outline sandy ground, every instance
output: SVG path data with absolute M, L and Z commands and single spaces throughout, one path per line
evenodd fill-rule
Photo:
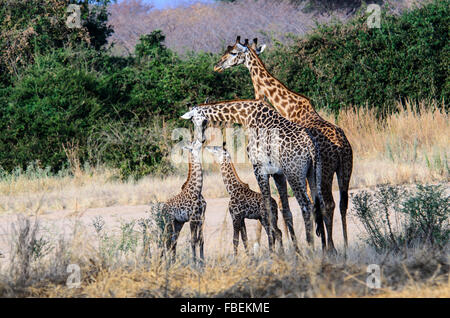
M 59 234 L 65 231 L 72 231 L 76 221 L 88 233 L 94 236 L 95 230 L 92 224 L 95 218 L 101 216 L 105 222 L 105 231 L 117 230 L 121 223 L 139 219 L 147 216 L 151 208 L 147 205 L 137 205 L 135 206 L 117 206 L 102 208 L 93 208 L 82 211 L 65 210 L 55 211 L 43 211 L 38 217 L 42 228 L 49 233 Z M 205 256 L 211 256 L 216 252 L 232 251 L 232 233 L 231 218 L 227 209 L 229 198 L 219 198 L 217 199 L 206 199 L 207 205 L 204 228 L 205 246 Z M 4 255 L 3 260 L 6 260 L 8 254 L 7 241 L 11 234 L 11 223 L 16 220 L 16 214 L 0 215 L 0 250 Z M 296 234 L 301 247 L 306 245 L 306 241 L 303 220 L 299 206 L 295 198 L 289 198 L 290 206 L 293 213 Z M 358 240 L 363 228 L 352 212 L 351 200 L 349 200 L 349 209 L 347 216 L 349 239 L 350 245 Z M 333 239 L 338 249 L 343 247 L 342 227 L 339 210 L 336 206 L 334 216 Z M 180 235 L 178 246 L 178 250 L 189 247 L 190 230 L 189 225 L 185 224 Z M 256 239 L 257 220 L 246 220 L 246 223 L 250 246 L 252 247 Z M 286 233 L 281 213 L 279 211 L 279 227 L 283 233 L 283 240 L 285 247 L 291 245 Z M 261 246 L 267 246 L 267 237 L 263 229 Z M 337 206 L 339 202 L 339 192 L 333 192 L 335 200 Z M 316 236 L 314 245 L 319 248 L 320 242 Z

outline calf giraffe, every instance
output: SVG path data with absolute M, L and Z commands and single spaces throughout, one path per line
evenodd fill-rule
M 226 189 L 230 196 L 228 209 L 232 219 L 234 233 L 233 237 L 234 253 L 237 254 L 239 239 L 239 232 L 245 248 L 248 253 L 247 234 L 244 218 L 257 219 L 265 229 L 268 236 L 269 249 L 272 251 L 272 246 L 278 239 L 280 250 L 282 247 L 282 235 L 277 226 L 278 215 L 277 202 L 272 198 L 270 198 L 270 205 L 271 209 L 270 214 L 266 213 L 264 198 L 262 194 L 251 190 L 247 184 L 241 181 L 232 162 L 231 157 L 227 150 L 223 147 L 206 147 L 204 148 L 215 155 L 219 162 L 222 176 Z M 272 223 L 273 229 L 269 228 Z
M 175 258 L 177 240 L 184 223 L 189 222 L 191 233 L 191 245 L 194 261 L 196 261 L 196 249 L 198 246 L 200 259 L 204 259 L 203 247 L 204 243 L 202 226 L 203 226 L 206 203 L 201 193 L 203 184 L 203 177 L 201 161 L 201 155 L 202 143 L 196 139 L 193 143 L 185 148 L 189 150 L 189 167 L 187 181 L 183 184 L 181 192 L 164 203 L 162 207 L 163 214 L 166 218 L 166 236 L 167 234 L 166 244 L 167 250 L 172 252 L 172 258 Z
M 316 203 L 322 208 L 323 202 L 321 191 L 321 162 L 320 151 L 311 135 L 307 129 L 284 118 L 276 112 L 264 100 L 236 100 L 232 101 L 198 105 L 183 115 L 182 119 L 191 119 L 194 123 L 196 138 L 201 141 L 205 140 L 205 130 L 209 121 L 239 123 L 250 129 L 249 140 L 247 148 L 248 155 L 253 165 L 254 172 L 265 202 L 266 214 L 270 213 L 271 199 L 269 181 L 269 175 L 276 174 L 283 174 L 287 179 L 302 210 L 305 225 L 307 242 L 313 246 L 312 223 L 311 218 L 313 211 L 311 203 L 307 196 L 306 189 L 306 178 L 309 182 L 311 191 Z M 316 213 L 316 217 L 322 214 Z
M 234 45 L 230 46 L 214 68 L 214 70 L 220 72 L 224 69 L 243 64 L 248 68 L 252 79 L 256 99 L 262 99 L 266 97 L 282 116 L 309 129 L 311 133 L 316 139 L 319 145 L 322 158 L 322 190 L 325 203 L 325 211 L 323 218 L 327 231 L 327 244 L 322 235 L 322 245 L 328 244 L 328 249 L 335 250 L 332 235 L 333 217 L 335 204 L 332 194 L 332 183 L 334 174 L 336 171 L 340 193 L 340 208 L 345 248 L 348 246 L 346 217 L 348 202 L 348 190 L 352 171 L 353 159 L 352 148 L 342 129 L 326 121 L 314 109 L 309 99 L 302 95 L 291 91 L 277 79 L 268 72 L 258 55 L 264 50 L 265 45 L 258 47 L 256 38 L 250 48 L 247 39 L 244 44 L 240 44 L 240 36 Z M 324 233 L 323 224 L 319 228 L 319 233 Z

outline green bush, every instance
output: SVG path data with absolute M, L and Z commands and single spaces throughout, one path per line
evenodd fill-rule
M 305 38 L 294 38 L 294 44 L 289 46 L 280 45 L 263 58 L 273 73 L 290 88 L 309 97 L 317 107 L 327 107 L 336 112 L 351 105 L 363 105 L 367 103 L 369 107 L 376 107 L 381 113 L 391 111 L 396 101 L 407 98 L 419 100 L 428 99 L 449 100 L 450 87 L 449 74 L 450 49 L 449 32 L 450 6 L 448 0 L 437 0 L 420 8 L 406 12 L 399 16 L 382 14 L 380 28 L 368 28 L 366 22 L 367 17 L 362 9 L 360 15 L 345 24 L 321 25 Z
M 449 219 L 450 213 L 449 209 L 450 197 L 446 194 L 444 186 L 428 185 L 417 185 L 415 191 L 408 191 L 399 187 L 385 185 L 377 188 L 373 193 L 363 190 L 352 197 L 355 213 L 364 226 L 367 234 L 367 242 L 378 251 L 384 251 L 391 250 L 400 251 L 407 247 L 428 246 L 440 248 L 448 247 L 450 234 Z
M 0 61 L 0 88 L 0 168 L 7 172 L 35 163 L 41 168 L 51 167 L 53 173 L 68 165 L 62 145 L 75 141 L 79 144 L 79 158 L 82 165 L 91 160 L 118 168 L 122 178 L 137 177 L 157 171 L 166 172 L 171 168 L 166 159 L 169 140 L 158 135 L 145 142 L 138 136 L 157 123 L 166 122 L 170 127 L 191 125 L 179 118 L 189 103 L 202 103 L 208 98 L 213 101 L 254 97 L 250 74 L 243 65 L 220 73 L 213 72 L 213 67 L 221 55 L 187 52 L 182 58 L 164 46 L 164 36 L 158 29 L 142 37 L 136 47 L 136 56 L 115 57 L 100 48 L 111 31 L 106 26 L 107 16 L 103 6 L 107 1 L 89 1 L 98 4 L 85 19 L 85 27 L 83 36 L 70 29 L 56 27 L 42 10 L 46 8 L 62 19 L 66 0 L 46 0 L 41 9 L 34 0 L 26 3 L 15 2 L 9 7 L 0 6 L 0 47 L 6 60 Z M 367 104 L 383 113 L 391 109 L 394 102 L 403 98 L 448 100 L 450 88 L 448 79 L 449 59 L 448 35 L 450 11 L 447 0 L 435 0 L 429 4 L 398 16 L 383 16 L 381 29 L 367 29 L 365 16 L 361 16 L 345 24 L 321 26 L 305 38 L 296 38 L 291 46 L 276 45 L 262 55 L 270 71 L 290 88 L 309 97 L 316 107 L 327 107 L 337 112 L 344 107 Z M 112 127 L 127 137 L 120 142 L 106 142 L 104 137 L 112 134 Z M 97 154 L 92 146 L 100 142 L 105 151 Z M 8 43 L 23 43 L 27 46 L 4 47 Z M 24 41 L 23 30 L 35 30 Z M 10 65 L 4 61 L 19 61 L 17 65 Z M 80 39 L 88 37 L 90 45 Z M 136 138 L 141 141 L 134 145 Z
M 0 0 L 0 52 L 0 83 L 11 84 L 12 79 L 21 77 L 21 69 L 34 62 L 36 54 L 45 54 L 57 48 L 72 47 L 83 44 L 98 50 L 106 43 L 108 37 L 113 31 L 111 27 L 107 25 L 108 16 L 107 11 L 107 5 L 112 1 L 108 0 L 81 0 L 77 1 L 67 0 Z M 66 25 L 68 4 L 80 4 L 81 18 L 81 28 L 70 28 Z
M 86 56 L 82 56 L 85 51 L 79 54 L 60 49 L 49 55 L 35 57 L 37 61 L 23 72 L 21 80 L 17 81 L 14 86 L 7 90 L 8 95 L 6 103 L 0 104 L 0 163 L 4 169 L 11 170 L 18 166 L 25 166 L 30 162 L 38 160 L 44 167 L 49 166 L 59 171 L 66 159 L 61 145 L 73 139 L 80 141 L 81 149 L 84 150 L 85 140 L 90 128 L 98 119 L 99 113 L 102 109 L 102 103 L 98 93 L 100 82 L 98 74 L 83 63 Z

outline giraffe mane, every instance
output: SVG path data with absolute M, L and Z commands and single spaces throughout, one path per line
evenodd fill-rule
M 199 107 L 203 107 L 215 105 L 220 104 L 224 104 L 236 102 L 254 102 L 256 101 L 261 102 L 260 100 L 250 99 L 236 99 L 232 100 L 229 100 L 214 102 L 198 104 L 197 106 Z
M 271 77 L 276 78 L 276 77 L 271 74 L 267 69 L 263 61 L 259 57 L 256 53 L 256 52 L 253 48 L 249 47 L 250 52 L 259 60 L 263 68 Z M 307 100 L 310 102 L 310 99 L 304 95 L 301 94 L 293 91 L 286 87 L 282 82 L 277 79 L 282 88 L 294 94 L 298 95 Z
M 234 165 L 231 161 L 230 159 L 230 163 L 232 170 L 232 171 L 238 182 L 245 187 L 249 188 L 249 185 L 241 180 L 237 173 L 237 172 Z
M 184 190 L 188 183 L 192 175 L 192 163 L 191 156 L 189 153 L 188 158 L 189 158 L 188 163 L 188 173 L 187 178 L 183 185 L 182 185 L 181 189 Z

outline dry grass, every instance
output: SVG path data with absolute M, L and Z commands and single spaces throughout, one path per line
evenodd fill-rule
M 350 188 L 371 187 L 381 183 L 398 184 L 425 182 L 449 181 L 449 149 L 450 123 L 442 105 L 438 109 L 438 102 L 434 101 L 429 106 L 424 102 L 417 104 L 410 102 L 398 103 L 398 113 L 389 116 L 383 121 L 377 120 L 374 112 L 364 108 L 343 110 L 337 120 L 338 125 L 344 129 L 354 149 L 354 169 Z M 178 192 L 186 177 L 186 166 L 181 166 L 177 174 L 164 177 L 149 176 L 137 181 L 121 181 L 114 178 L 115 171 L 101 169 L 78 172 L 75 177 L 68 174 L 61 176 L 48 176 L 45 172 L 31 176 L 27 173 L 20 173 L 12 178 L 3 178 L 0 182 L 0 212 L 34 211 L 38 205 L 43 210 L 61 210 L 65 209 L 78 210 L 88 208 L 118 205 L 136 205 L 165 200 Z M 214 198 L 227 196 L 222 180 L 215 165 L 208 167 L 205 176 L 203 195 L 208 198 Z M 256 181 L 249 165 L 239 164 L 237 168 L 239 175 L 254 189 L 258 189 Z M 335 118 L 326 113 L 320 112 L 326 119 L 335 122 Z
M 166 261 L 154 256 L 145 260 L 138 249 L 114 260 L 110 263 L 106 263 L 99 252 L 95 238 L 83 235 L 81 231 L 73 231 L 76 235 L 71 236 L 65 244 L 65 250 L 50 254 L 31 263 L 28 279 L 24 282 L 19 275 L 4 276 L 15 263 L 0 267 L 0 296 L 61 297 L 314 297 L 449 297 L 449 288 L 448 265 L 444 259 L 433 251 L 418 249 L 408 251 L 408 256 L 387 254 L 381 255 L 368 248 L 357 245 L 350 246 L 347 261 L 341 256 L 330 258 L 323 258 L 320 251 L 305 251 L 305 255 L 296 257 L 289 251 L 282 257 L 267 254 L 265 249 L 261 253 L 249 256 L 241 254 L 236 257 L 221 251 L 207 257 L 204 267 L 196 265 L 191 261 L 188 244 L 181 242 L 177 260 L 169 266 Z M 81 267 L 81 285 L 77 288 L 67 288 L 64 270 L 70 262 L 77 264 Z M 367 267 L 371 263 L 381 264 L 381 289 L 371 289 L 366 285 Z M 83 244 L 76 244 L 81 237 L 85 238 Z M 154 251 L 153 255 L 159 255 L 159 250 Z
M 343 128 L 354 150 L 354 170 L 351 184 L 351 188 L 366 187 L 382 183 L 397 184 L 420 182 L 448 181 L 450 172 L 448 163 L 450 146 L 449 146 L 450 126 L 444 103 L 440 105 L 437 101 L 415 103 L 408 101 L 404 103 L 397 103 L 397 113 L 388 116 L 383 120 L 377 120 L 374 110 L 363 108 L 342 110 L 337 119 L 327 114 L 320 114 L 325 118 Z

